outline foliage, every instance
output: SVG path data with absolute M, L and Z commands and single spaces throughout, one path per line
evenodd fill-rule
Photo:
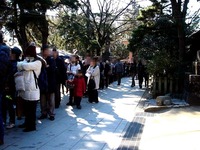
M 172 0 L 168 1 L 168 0 L 164 1 L 152 0 L 152 5 L 140 11 L 138 18 L 142 23 L 137 29 L 133 30 L 132 37 L 129 42 L 130 42 L 128 47 L 130 51 L 132 51 L 136 54 L 138 54 L 140 58 L 144 58 L 149 60 L 148 69 L 151 74 L 163 73 L 164 69 L 168 73 L 172 74 L 181 69 L 174 69 L 180 67 L 183 63 L 183 56 L 185 52 L 185 48 L 183 49 L 185 42 L 185 34 L 191 34 L 191 28 L 189 28 L 185 22 L 187 11 L 187 7 L 188 1 L 186 0 L 182 3 L 184 5 L 177 4 L 177 7 L 172 6 Z M 177 16 L 180 12 L 182 10 L 183 19 L 181 23 Z M 182 9 L 178 10 L 176 9 L 181 7 L 182 5 Z M 191 23 L 190 25 L 196 25 Z M 179 17 L 180 20 L 180 14 Z M 197 17 L 194 18 L 197 19 Z
M 148 63 L 147 68 L 149 73 L 153 75 L 158 74 L 163 74 L 174 75 L 175 71 L 175 70 L 177 67 L 177 58 L 176 60 L 173 56 L 172 58 L 169 53 L 163 51 L 159 51 L 156 55 L 153 56 L 151 60 L 148 61 Z
M 81 47 L 85 50 L 89 50 L 95 55 L 99 55 L 104 51 L 108 50 L 110 47 L 111 42 L 114 40 L 114 35 L 122 33 L 128 30 L 126 29 L 122 31 L 121 28 L 130 22 L 127 20 L 122 23 L 115 23 L 126 14 L 129 13 L 128 10 L 129 6 L 131 6 L 133 2 L 131 1 L 121 8 L 117 7 L 118 6 L 114 7 L 116 5 L 115 2 L 119 3 L 119 1 L 115 1 L 111 0 L 105 1 L 97 0 L 98 10 L 94 10 L 91 5 L 90 0 L 80 0 L 80 10 L 78 11 L 63 11 L 65 12 L 62 16 L 59 27 L 61 35 L 65 37 L 67 43 L 72 46 Z
M 12 10 L 10 13 L 5 25 L 7 29 L 11 32 L 15 31 L 15 36 L 17 37 L 18 41 L 24 51 L 26 49 L 27 45 L 30 41 L 34 41 L 40 46 L 48 43 L 49 29 L 49 24 L 46 17 L 46 13 L 48 9 L 55 9 L 61 5 L 66 5 L 66 7 L 78 8 L 77 7 L 76 5 L 78 1 L 64 0 L 31 0 L 27 1 L 21 0 L 8 0 L 6 1 L 7 7 L 8 7 Z

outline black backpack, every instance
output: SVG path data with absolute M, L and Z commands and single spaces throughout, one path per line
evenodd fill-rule
M 43 60 L 39 57 L 37 57 L 36 60 L 40 60 L 42 63 L 41 71 L 37 79 L 35 72 L 33 70 L 34 75 L 36 82 L 35 80 L 36 84 L 36 89 L 37 87 L 38 86 L 39 86 L 40 92 L 41 93 L 47 93 L 48 91 L 48 78 L 47 74 L 46 67 L 43 62 L 45 60 Z
M 88 90 L 94 90 L 96 88 L 96 84 L 93 76 L 91 76 L 88 83 Z M 97 68 L 96 67 L 95 65 L 93 69 Z

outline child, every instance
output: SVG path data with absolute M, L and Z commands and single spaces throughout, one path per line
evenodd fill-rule
M 80 104 L 83 96 L 86 90 L 86 86 L 85 81 L 83 74 L 81 70 L 78 70 L 77 74 L 72 82 L 73 82 L 74 86 L 74 97 L 75 103 L 77 107 L 77 109 L 81 109 L 81 105 Z

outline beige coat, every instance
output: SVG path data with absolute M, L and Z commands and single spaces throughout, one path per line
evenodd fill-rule
M 38 77 L 41 71 L 41 68 L 42 64 L 40 60 L 37 60 L 32 62 L 28 62 L 25 60 L 21 62 L 18 62 L 17 65 L 18 71 L 22 71 L 23 69 L 24 73 L 25 87 L 25 91 L 20 92 L 19 94 L 24 100 L 35 101 L 40 99 L 40 91 L 38 86 L 38 84 L 36 88 L 36 84 L 33 72 L 34 71 L 37 77 Z
M 90 76 L 88 78 L 88 82 L 89 84 L 89 80 L 91 76 L 94 77 L 95 82 L 96 86 L 95 90 L 96 89 L 99 89 L 100 77 L 100 71 L 99 66 L 97 66 L 94 68 L 90 66 L 87 70 L 86 74 Z

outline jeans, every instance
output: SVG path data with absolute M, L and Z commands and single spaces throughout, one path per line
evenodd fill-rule
M 6 95 L 3 96 L 2 105 L 3 103 L 2 107 L 3 105 L 2 110 L 3 110 L 2 113 L 3 118 L 4 122 L 5 124 L 7 120 L 7 111 L 9 115 L 9 123 L 15 124 L 15 112 L 14 103 L 14 99 L 10 99 L 6 98 Z
M 60 105 L 61 99 L 61 91 L 60 93 L 61 88 L 61 84 L 59 83 L 57 83 L 56 86 L 55 99 L 55 106 L 57 109 Z
M 55 105 L 55 93 L 52 93 L 48 94 L 41 94 L 40 104 L 41 106 L 41 111 L 42 115 L 46 115 L 48 114 L 50 116 L 54 116 L 55 114 L 54 115 Z
M 0 93 L 0 140 L 2 140 L 3 142 L 4 138 L 4 129 L 2 115 L 2 93 Z
M 105 78 L 105 83 L 106 89 L 109 85 L 109 80 L 110 76 L 108 75 L 106 75 Z
M 132 86 L 135 86 L 135 78 L 136 74 L 134 72 L 132 75 Z
M 117 73 L 117 77 L 118 85 L 122 84 L 121 83 L 122 73 Z
M 143 80 L 143 76 L 144 75 L 138 74 L 139 83 L 139 87 L 142 88 Z

